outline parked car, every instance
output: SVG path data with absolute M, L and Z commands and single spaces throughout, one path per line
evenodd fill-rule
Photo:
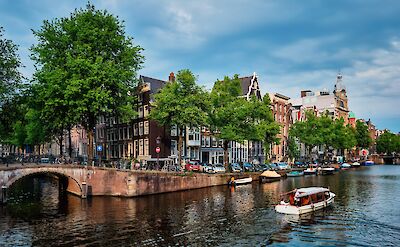
M 243 170 L 246 172 L 254 172 L 255 170 L 252 164 L 250 163 L 244 163 L 243 166 Z
M 225 167 L 221 164 L 215 164 L 214 166 L 213 164 L 213 169 L 215 172 L 216 173 L 225 173 L 226 171 Z
M 200 171 L 200 166 L 198 162 L 194 161 L 190 161 L 186 163 L 185 168 L 186 171 Z
M 254 169 L 256 172 L 260 172 L 264 171 L 262 166 L 260 165 L 255 165 L 257 164 L 253 165 Z
M 288 164 L 283 162 L 281 162 L 277 164 L 279 169 L 281 170 L 285 170 L 290 168 Z
M 213 172 L 213 168 L 212 165 L 211 165 L 207 163 L 203 163 L 201 164 L 200 165 L 200 171 L 205 173 L 213 173 L 212 170 Z
M 264 171 L 269 170 L 272 168 L 267 164 L 261 164 L 260 166 L 263 172 Z
M 267 165 L 270 167 L 270 170 L 279 170 L 279 168 L 277 164 L 275 163 L 271 163 Z
M 230 168 L 231 172 L 242 172 L 243 170 L 241 166 L 237 163 L 232 163 L 231 165 L 230 163 Z

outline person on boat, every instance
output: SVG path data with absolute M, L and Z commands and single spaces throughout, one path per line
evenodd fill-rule
M 235 178 L 232 176 L 230 180 L 229 185 L 235 185 Z

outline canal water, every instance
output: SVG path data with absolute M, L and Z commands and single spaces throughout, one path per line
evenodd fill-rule
M 122 198 L 100 197 L 84 200 L 69 194 L 59 194 L 57 181 L 50 178 L 29 178 L 15 185 L 8 205 L 0 208 L 0 246 L 195 246 L 395 246 L 400 246 L 400 166 L 387 166 L 366 167 L 341 171 L 331 176 L 308 176 L 288 179 L 262 185 L 257 182 L 232 189 L 224 186 L 135 198 Z M 334 206 L 314 214 L 301 217 L 286 216 L 275 212 L 273 205 L 279 202 L 279 193 L 305 186 L 321 186 L 328 187 L 337 195 Z

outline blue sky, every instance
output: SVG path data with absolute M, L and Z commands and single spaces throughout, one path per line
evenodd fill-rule
M 135 38 L 135 43 L 143 47 L 146 61 L 140 74 L 166 80 L 170 72 L 189 67 L 198 77 L 198 81 L 207 88 L 211 88 L 214 81 L 235 73 L 246 76 L 256 72 L 260 77 L 262 93 L 277 92 L 292 97 L 298 97 L 302 89 L 320 90 L 325 88 L 332 90 L 337 72 L 341 70 L 348 93 L 350 107 L 358 118 L 370 118 L 380 129 L 388 128 L 395 132 L 400 132 L 400 1 L 383 0 L 379 1 L 360 0 L 344 1 L 309 1 L 227 0 L 205 0 L 201 1 L 181 0 L 140 0 L 100 0 L 91 2 L 99 9 L 106 9 L 125 21 L 126 33 Z M 21 58 L 24 65 L 23 72 L 29 78 L 35 69 L 29 58 L 29 47 L 36 42 L 31 30 L 39 29 L 43 21 L 67 16 L 76 8 L 84 7 L 87 1 L 69 0 L 58 1 L 46 0 L 0 0 L 0 26 L 5 27 L 5 36 L 19 45 Z

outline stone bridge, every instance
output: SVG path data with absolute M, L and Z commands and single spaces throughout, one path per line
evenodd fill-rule
M 58 177 L 67 191 L 83 198 L 100 195 L 107 196 L 118 196 L 129 197 L 185 190 L 227 184 L 232 174 L 213 174 L 191 173 L 186 174 L 152 171 L 142 171 L 120 170 L 109 168 L 105 168 L 86 166 L 62 165 L 24 165 L 26 166 L 4 167 L 0 167 L 0 185 L 1 189 L 0 198 L 0 203 L 5 203 L 7 199 L 7 192 L 12 185 L 21 178 L 42 174 L 52 175 Z M 257 180 L 259 175 L 253 175 L 253 180 Z

